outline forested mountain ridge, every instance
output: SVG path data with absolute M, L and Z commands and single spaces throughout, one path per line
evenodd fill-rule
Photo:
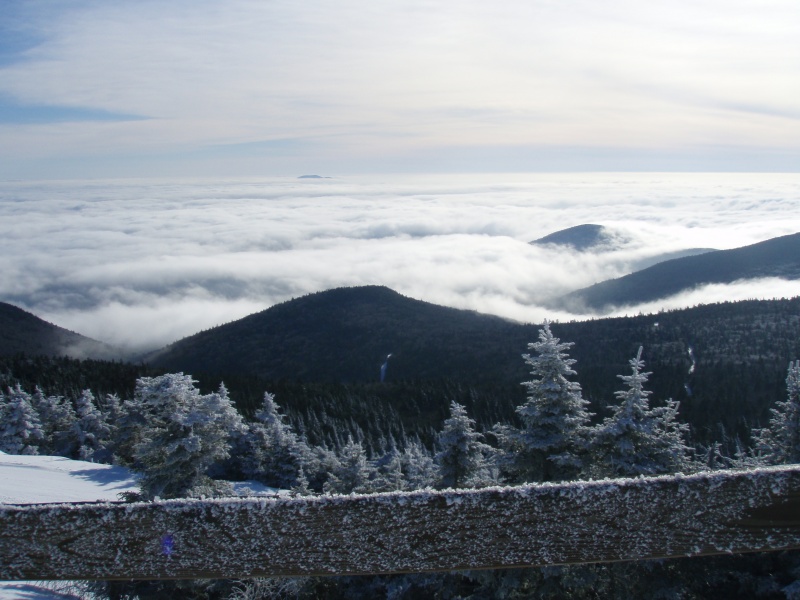
M 9 355 L 20 353 L 31 355 L 60 356 L 69 356 L 75 358 L 100 358 L 105 359 L 120 358 L 124 353 L 108 345 L 50 323 L 30 313 L 8 303 L 0 302 L 0 355 Z
M 305 296 L 181 340 L 152 355 L 148 361 L 159 368 L 212 373 L 225 373 L 310 382 L 376 382 L 388 354 L 386 381 L 448 379 L 472 383 L 519 382 L 526 373 L 518 358 L 537 334 L 538 325 L 516 323 L 492 316 L 440 306 L 405 297 L 385 287 L 370 286 L 334 289 Z M 623 366 L 642 344 L 648 361 L 688 369 L 692 362 L 688 349 L 692 347 L 696 361 L 748 364 L 758 361 L 780 361 L 782 369 L 800 347 L 800 297 L 791 299 L 714 304 L 650 315 L 598 319 L 553 324 L 553 330 L 563 339 L 577 342 L 573 351 L 583 368 L 604 365 Z
M 0 360 L 0 384 L 4 389 L 20 381 L 28 390 L 38 385 L 48 393 L 76 394 L 89 387 L 98 395 L 112 392 L 127 397 L 138 375 L 182 371 L 193 375 L 205 391 L 213 391 L 223 380 L 239 408 L 251 416 L 267 390 L 274 393 L 292 423 L 315 441 L 336 444 L 351 435 L 372 438 L 418 433 L 427 441 L 446 415 L 452 399 L 466 406 L 480 428 L 516 418 L 514 410 L 525 396 L 520 384 L 531 377 L 521 357 L 536 338 L 539 326 L 439 306 L 407 298 L 387 288 L 370 286 L 326 291 L 286 302 L 241 320 L 180 340 L 155 357 L 149 369 L 116 363 L 16 357 Z M 691 424 L 698 442 L 742 434 L 767 422 L 769 405 L 783 394 L 786 365 L 800 356 L 800 297 L 791 299 L 714 304 L 656 314 L 552 324 L 554 335 L 574 344 L 569 354 L 576 359 L 577 379 L 598 418 L 603 418 L 629 362 L 641 345 L 655 399 L 673 398 L 681 402 L 680 417 Z M 384 382 L 380 382 L 381 368 L 390 352 Z
M 234 322 L 207 330 L 174 343 L 146 358 L 148 362 L 165 369 L 255 375 L 266 378 L 326 382 L 366 382 L 379 380 L 382 366 L 390 353 L 386 370 L 387 380 L 465 378 L 471 380 L 495 380 L 519 371 L 512 365 L 524 340 L 535 334 L 535 329 L 489 315 L 441 306 L 405 297 L 385 287 L 366 286 L 335 289 L 312 294 L 277 305 Z M 496 341 L 514 339 L 518 342 L 501 346 Z
M 318 428 L 315 422 L 357 423 L 363 429 L 367 422 L 383 422 L 392 432 L 428 430 L 445 416 L 450 399 L 465 404 L 482 428 L 497 421 L 514 419 L 514 408 L 524 396 L 519 384 L 530 377 L 520 356 L 536 338 L 538 327 L 441 307 L 407 298 L 386 288 L 368 287 L 330 290 L 288 302 L 238 321 L 185 339 L 166 348 L 152 363 L 162 371 L 188 371 L 208 382 L 206 390 L 223 378 L 242 408 L 257 406 L 263 388 L 274 392 L 297 427 Z M 571 350 L 580 383 L 600 418 L 619 385 L 617 375 L 625 372 L 629 361 L 641 345 L 656 398 L 681 400 L 681 417 L 691 423 L 702 441 L 718 437 L 720 431 L 711 431 L 721 423 L 732 436 L 765 423 L 771 402 L 781 396 L 787 363 L 800 355 L 800 298 L 715 304 L 649 315 L 552 324 L 554 334 L 575 344 Z M 391 351 L 384 384 L 379 381 L 381 364 Z
M 592 224 L 581 224 L 552 233 L 531 242 L 532 245 L 552 245 L 568 247 L 578 251 L 586 251 L 604 247 L 611 247 L 618 240 L 624 241 L 620 233 L 602 225 Z
M 769 277 L 778 277 L 791 280 L 800 279 L 800 232 L 743 247 L 729 250 L 720 250 L 665 261 L 617 279 L 607 280 L 586 288 L 569 293 L 559 300 L 559 304 L 577 313 L 593 310 L 601 312 L 612 307 L 630 306 L 663 298 L 686 291 L 705 284 L 727 284 L 739 280 Z

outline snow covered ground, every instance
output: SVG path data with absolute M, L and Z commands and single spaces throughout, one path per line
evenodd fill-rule
M 0 452 L 0 503 L 39 503 L 105 500 L 118 500 L 118 493 L 138 490 L 135 476 L 127 469 L 122 467 L 71 460 L 63 457 L 10 455 Z M 65 584 L 39 584 L 35 582 L 0 582 L 0 600 L 22 600 L 67 599 L 80 598 L 76 595 L 57 591 L 59 587 L 66 588 Z
M 122 467 L 67 459 L 62 457 L 9 455 L 0 452 L 0 503 L 41 503 L 103 500 L 116 501 L 119 493 L 138 490 L 136 479 L 128 469 Z
M 118 494 L 128 491 L 138 491 L 136 476 L 123 467 L 79 461 L 53 456 L 32 456 L 10 455 L 0 452 L 0 503 L 14 504 L 93 501 L 101 500 L 112 501 L 119 500 Z M 80 599 L 82 595 L 69 592 L 67 582 L 40 583 L 19 581 L 15 582 L 0 582 L 0 600 L 15 600 Z M 274 495 L 278 491 L 254 482 L 236 482 L 233 488 L 242 495 Z

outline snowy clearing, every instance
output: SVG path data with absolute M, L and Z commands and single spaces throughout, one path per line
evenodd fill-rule
M 55 456 L 34 456 L 10 455 L 0 452 L 0 503 L 16 504 L 95 501 L 99 500 L 114 501 L 119 500 L 118 494 L 129 491 L 139 491 L 136 477 L 127 469 L 122 467 L 74 460 Z

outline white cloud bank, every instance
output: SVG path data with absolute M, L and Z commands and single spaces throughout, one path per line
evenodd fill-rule
M 542 303 L 563 293 L 630 272 L 644 260 L 687 248 L 733 248 L 800 231 L 800 175 L 674 175 L 576 174 L 342 178 L 318 180 L 274 179 L 239 181 L 64 182 L 0 184 L 0 297 L 60 325 L 106 342 L 138 349 L 154 347 L 308 293 L 343 286 L 382 284 L 408 296 L 444 305 L 490 313 L 525 322 L 576 317 L 542 308 Z M 621 309 L 627 314 L 726 299 L 793 296 L 800 293 L 800 282 L 744 282 L 731 288 L 711 287 L 647 306 Z M 586 254 L 529 245 L 528 241 L 582 223 L 598 223 L 623 233 L 627 241 L 613 251 Z
M 601 169 L 657 169 L 796 170 L 800 135 L 800 73 L 797 61 L 800 9 L 794 0 L 689 1 L 633 3 L 622 0 L 565 2 L 510 0 L 497 5 L 480 1 L 413 0 L 401 3 L 327 2 L 255 2 L 251 0 L 29 3 L 21 16 L 10 10 L 0 25 L 27 33 L 32 41 L 0 62 L 0 100 L 25 108 L 51 106 L 102 112 L 98 120 L 59 118 L 43 123 L 0 119 L 0 177 L 35 177 L 288 174 L 310 166 L 348 173 L 458 168 L 462 170 Z

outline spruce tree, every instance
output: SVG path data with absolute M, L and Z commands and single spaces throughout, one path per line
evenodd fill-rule
M 228 458 L 231 433 L 241 428 L 241 418 L 233 406 L 223 385 L 217 393 L 201 395 L 190 376 L 179 373 L 154 378 L 144 377 L 136 381 L 134 403 L 145 420 L 134 449 L 134 463 L 132 468 L 142 473 L 140 485 L 146 498 L 171 498 L 197 494 L 199 490 L 213 492 L 214 484 L 207 475 L 207 471 L 214 463 Z
M 631 375 L 618 375 L 628 388 L 615 393 L 619 403 L 612 408 L 612 415 L 604 420 L 593 432 L 591 447 L 591 463 L 588 467 L 588 475 L 595 477 L 629 477 L 673 473 L 690 469 L 689 449 L 685 443 L 684 437 L 689 427 L 676 421 L 678 403 L 668 400 L 663 407 L 650 408 L 648 398 L 652 393 L 643 388 L 651 373 L 643 371 L 642 346 L 634 359 L 630 359 Z
M 560 342 L 551 332 L 549 323 L 545 322 L 539 333 L 539 341 L 528 345 L 536 354 L 524 354 L 523 358 L 530 367 L 534 379 L 523 383 L 528 392 L 526 404 L 517 407 L 516 411 L 523 425 L 521 429 L 504 426 L 496 428 L 495 433 L 506 454 L 502 465 L 509 479 L 514 483 L 557 481 L 574 479 L 580 473 L 587 446 L 588 423 L 591 415 L 587 410 L 588 401 L 582 398 L 580 384 L 567 379 L 577 374 L 571 367 L 576 361 L 569 358 L 566 352 L 573 344 Z
M 39 416 L 42 426 L 43 438 L 39 453 L 70 457 L 74 456 L 76 449 L 76 442 L 73 433 L 73 427 L 77 417 L 71 401 L 61 396 L 46 396 L 38 386 L 31 398 L 33 406 Z
M 482 442 L 483 436 L 474 430 L 475 421 L 468 416 L 464 406 L 452 401 L 450 405 L 450 417 L 445 421 L 443 429 L 437 436 L 439 451 L 434 458 L 439 470 L 437 488 L 453 488 L 478 487 L 491 483 L 487 466 L 487 457 L 492 451 L 491 447 Z
M 105 462 L 110 460 L 110 453 L 107 448 L 110 441 L 111 431 L 102 414 L 98 409 L 92 392 L 88 389 L 83 391 L 81 395 L 76 402 L 76 409 L 77 419 L 73 425 L 73 433 L 77 447 L 76 457 L 82 460 L 89 460 Z
M 407 489 L 407 484 L 404 477 L 402 466 L 401 454 L 394 446 L 372 463 L 370 471 L 371 477 L 365 485 L 364 490 L 370 493 L 386 492 L 393 491 L 399 491 Z
M 417 438 L 408 442 L 400 456 L 401 467 L 407 488 L 413 490 L 431 487 L 436 483 L 439 471 L 430 452 L 426 449 Z
M 338 465 L 333 469 L 323 487 L 325 493 L 339 494 L 362 493 L 368 491 L 367 486 L 370 475 L 366 454 L 361 442 L 354 442 L 351 435 L 338 456 Z
M 13 389 L 9 389 L 8 395 L 0 407 L 0 450 L 8 454 L 15 454 L 34 455 L 39 454 L 39 446 L 44 438 L 40 421 L 38 415 L 32 405 L 30 395 L 17 384 Z
M 793 464 L 800 463 L 800 360 L 790 362 L 786 378 L 787 394 L 787 400 L 776 402 L 776 407 L 772 409 L 769 427 L 756 433 L 756 450 L 766 464 Z
M 273 394 L 266 392 L 264 397 L 261 409 L 256 413 L 256 422 L 249 424 L 247 430 L 238 442 L 241 451 L 240 462 L 240 469 L 245 477 L 255 479 L 267 485 L 282 489 L 291 489 L 297 486 L 301 473 L 308 465 L 311 452 L 304 440 L 294 432 L 291 426 L 285 422 Z

